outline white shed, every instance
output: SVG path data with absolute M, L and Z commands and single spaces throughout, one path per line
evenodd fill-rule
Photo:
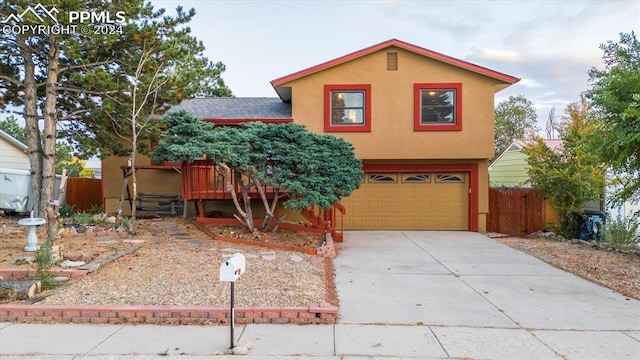
M 27 146 L 4 131 L 0 130 L 0 168 L 18 169 L 30 170 L 30 164 L 27 152 Z

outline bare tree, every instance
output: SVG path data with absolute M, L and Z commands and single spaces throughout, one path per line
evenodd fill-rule
M 158 108 L 158 95 L 162 88 L 169 80 L 169 76 L 162 76 L 166 68 L 166 62 L 162 60 L 161 53 L 156 49 L 145 44 L 142 49 L 133 74 L 129 78 L 131 90 L 124 92 L 126 104 L 118 99 L 113 100 L 119 102 L 128 112 L 129 132 L 118 131 L 125 126 L 127 121 L 123 121 L 118 112 L 110 113 L 114 131 L 122 139 L 131 144 L 130 162 L 132 185 L 132 192 L 131 197 L 135 200 L 138 195 L 136 172 L 136 160 L 139 138 L 142 132 L 148 128 L 154 120 L 153 115 Z M 132 206 L 131 213 L 132 222 L 129 230 L 133 235 L 137 232 L 135 220 L 136 216 L 136 206 Z M 121 201 L 118 211 L 118 218 L 122 215 L 123 210 Z
M 555 108 L 552 108 L 549 112 L 548 118 L 546 124 L 546 137 L 549 139 L 554 139 L 555 137 L 555 130 L 556 126 L 555 119 Z

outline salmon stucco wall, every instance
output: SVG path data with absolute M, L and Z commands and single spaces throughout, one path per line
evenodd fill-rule
M 180 194 L 180 176 L 179 169 L 168 167 L 156 167 L 152 166 L 151 159 L 143 155 L 136 156 L 136 163 L 138 170 L 136 173 L 138 193 L 152 193 L 172 195 Z M 104 196 L 105 212 L 110 214 L 118 211 L 123 188 L 123 172 L 122 167 L 127 166 L 128 158 L 112 156 L 106 159 L 102 162 L 102 169 Z M 123 215 L 130 215 L 130 207 L 126 199 L 123 208 Z M 129 176 L 129 189 L 132 190 L 132 180 Z
M 354 145 L 356 156 L 366 162 L 371 161 L 393 164 L 409 161 L 414 161 L 426 164 L 442 162 L 451 164 L 464 163 L 478 165 L 478 178 L 477 217 L 478 231 L 486 233 L 486 220 L 488 209 L 488 191 L 489 185 L 488 162 L 494 155 L 494 94 L 508 85 L 504 82 L 396 47 L 389 47 L 308 75 L 278 86 L 291 88 L 293 121 L 306 125 L 309 130 L 318 133 L 329 133 L 345 139 Z M 461 83 L 462 130 L 457 131 L 415 131 L 414 126 L 414 84 Z M 324 85 L 368 85 L 371 90 L 371 132 L 326 132 L 324 120 L 325 102 Z M 398 64 L 397 71 L 387 71 L 387 55 L 390 51 L 397 53 Z
M 494 93 L 500 88 L 496 80 L 398 48 L 392 48 L 372 53 L 357 59 L 293 81 L 283 85 L 292 89 L 292 110 L 294 121 L 306 125 L 311 132 L 324 133 L 324 85 L 367 84 L 371 86 L 371 132 L 340 132 L 332 134 L 346 139 L 354 145 L 357 157 L 364 159 L 487 159 L 493 156 L 493 137 Z M 415 83 L 462 83 L 462 131 L 414 131 L 414 87 Z M 398 71 L 386 71 L 388 51 L 398 52 Z

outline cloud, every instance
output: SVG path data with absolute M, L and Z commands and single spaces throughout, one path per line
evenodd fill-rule
M 516 63 L 522 60 L 522 56 L 519 52 L 511 50 L 507 50 L 491 49 L 487 48 L 485 49 L 473 49 L 474 54 L 472 56 L 478 59 L 485 61 L 491 61 L 501 63 Z

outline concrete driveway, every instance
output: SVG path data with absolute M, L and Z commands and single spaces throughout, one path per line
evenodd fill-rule
M 640 301 L 627 298 L 613 291 L 563 271 L 477 233 L 462 232 L 412 231 L 351 231 L 346 234 L 344 243 L 339 246 L 339 255 L 334 262 L 340 307 L 340 321 L 336 328 L 336 346 L 340 348 L 340 341 L 367 336 L 382 347 L 398 336 L 415 340 L 407 342 L 407 347 L 417 346 L 411 353 L 437 357 L 451 357 L 541 359 L 571 358 L 580 359 L 611 359 L 640 358 Z

